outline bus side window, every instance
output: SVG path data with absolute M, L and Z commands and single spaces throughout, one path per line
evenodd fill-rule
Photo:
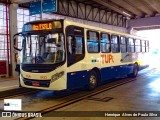
M 149 41 L 146 41 L 146 52 L 149 52 Z
M 141 52 L 141 41 L 136 39 L 135 42 L 135 52 L 138 52 L 136 53 Z
M 135 52 L 134 45 L 134 39 L 132 38 L 128 38 L 127 47 L 127 51 L 130 53 L 134 53 Z
M 127 46 L 126 37 L 121 36 L 120 39 L 120 50 L 122 53 L 126 53 L 127 51 Z
M 113 53 L 118 53 L 119 51 L 119 45 L 118 36 L 116 35 L 112 35 L 111 38 L 111 49 Z
M 82 39 L 84 38 L 80 37 L 75 37 L 75 42 L 76 40 L 75 45 L 76 49 L 75 54 L 84 54 L 83 42 Z
M 101 52 L 104 53 L 109 53 L 111 50 L 110 42 L 110 38 L 109 34 L 105 33 L 102 33 L 101 36 Z
M 99 53 L 99 33 L 94 31 L 87 31 L 87 44 L 88 52 L 91 53 Z
M 146 47 L 145 49 L 146 45 L 146 41 L 142 40 L 141 42 L 142 52 L 146 52 Z

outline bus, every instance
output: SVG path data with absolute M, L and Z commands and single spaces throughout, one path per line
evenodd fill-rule
M 89 90 L 93 90 L 101 83 L 105 82 L 114 78 L 118 78 L 126 76 L 133 77 L 137 77 L 138 71 L 148 66 L 147 62 L 145 62 L 147 55 L 149 51 L 149 41 L 145 39 L 131 35 L 114 31 L 91 26 L 79 23 L 64 19 L 53 19 L 51 20 L 44 20 L 29 22 L 24 25 L 21 33 L 16 34 L 14 37 L 14 48 L 20 52 L 20 64 L 19 78 L 20 86 L 22 87 L 39 89 L 50 90 L 71 90 L 83 87 L 85 87 Z M 22 39 L 21 48 L 17 47 L 17 38 L 21 35 Z

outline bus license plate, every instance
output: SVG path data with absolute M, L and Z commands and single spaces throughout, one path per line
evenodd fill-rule
M 40 86 L 40 83 L 38 82 L 32 82 L 32 86 Z

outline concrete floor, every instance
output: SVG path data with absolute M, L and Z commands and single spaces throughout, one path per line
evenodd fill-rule
M 134 81 L 102 93 L 94 96 L 91 98 L 104 98 L 108 97 L 113 99 L 106 102 L 93 100 L 87 99 L 85 99 L 79 102 L 77 102 L 73 104 L 58 110 L 59 111 L 160 111 L 160 69 L 156 70 L 153 74 L 146 75 Z M 112 117 L 63 117 L 55 117 L 51 118 L 47 117 L 49 118 L 44 118 L 40 119 L 40 118 L 37 120 L 68 120 L 72 119 L 77 120 L 115 120 L 113 119 L 122 120 L 133 120 L 131 119 L 138 120 L 160 120 L 160 117 L 116 117 L 118 118 Z M 52 116 L 53 112 L 49 112 L 51 113 L 46 114 L 46 116 Z
M 58 111 L 106 111 L 104 112 L 111 111 L 160 111 L 160 69 L 157 69 L 153 70 L 150 74 L 150 69 L 139 72 L 141 73 L 139 74 L 144 76 L 141 76 L 137 77 L 137 80 L 109 90 L 107 91 L 85 99 L 70 105 L 57 110 Z M 40 91 L 39 93 L 27 95 L 23 95 L 15 98 L 17 98 L 22 99 L 23 111 L 39 111 L 44 109 L 55 105 L 78 97 L 86 92 L 84 91 L 65 97 L 56 99 L 51 95 L 53 95 L 53 91 Z M 51 117 L 35 118 L 35 120 L 87 120 L 139 120 L 160 120 L 160 117 L 65 117 L 61 116 L 63 117 Z M 47 116 L 51 116 L 56 113 L 54 111 L 46 114 L 44 115 Z M 0 109 L 3 109 L 3 102 L 4 101 L 0 102 Z M 98 100 L 105 97 L 106 101 Z M 10 118 L 3 118 L 4 120 L 8 120 Z M 108 100 L 106 99 L 109 98 Z
M 19 87 L 18 83 L 19 85 L 18 78 L 11 78 L 13 79 L 6 78 L 8 79 L 4 78 L 0 78 L 0 91 L 3 91 L 17 88 Z

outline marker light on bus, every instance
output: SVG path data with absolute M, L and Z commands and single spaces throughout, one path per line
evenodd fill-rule
M 54 28 L 62 28 L 62 25 L 60 21 L 54 21 L 53 24 Z
M 54 82 L 55 81 L 64 75 L 64 71 L 61 71 L 61 72 L 54 74 L 51 78 L 51 82 Z

